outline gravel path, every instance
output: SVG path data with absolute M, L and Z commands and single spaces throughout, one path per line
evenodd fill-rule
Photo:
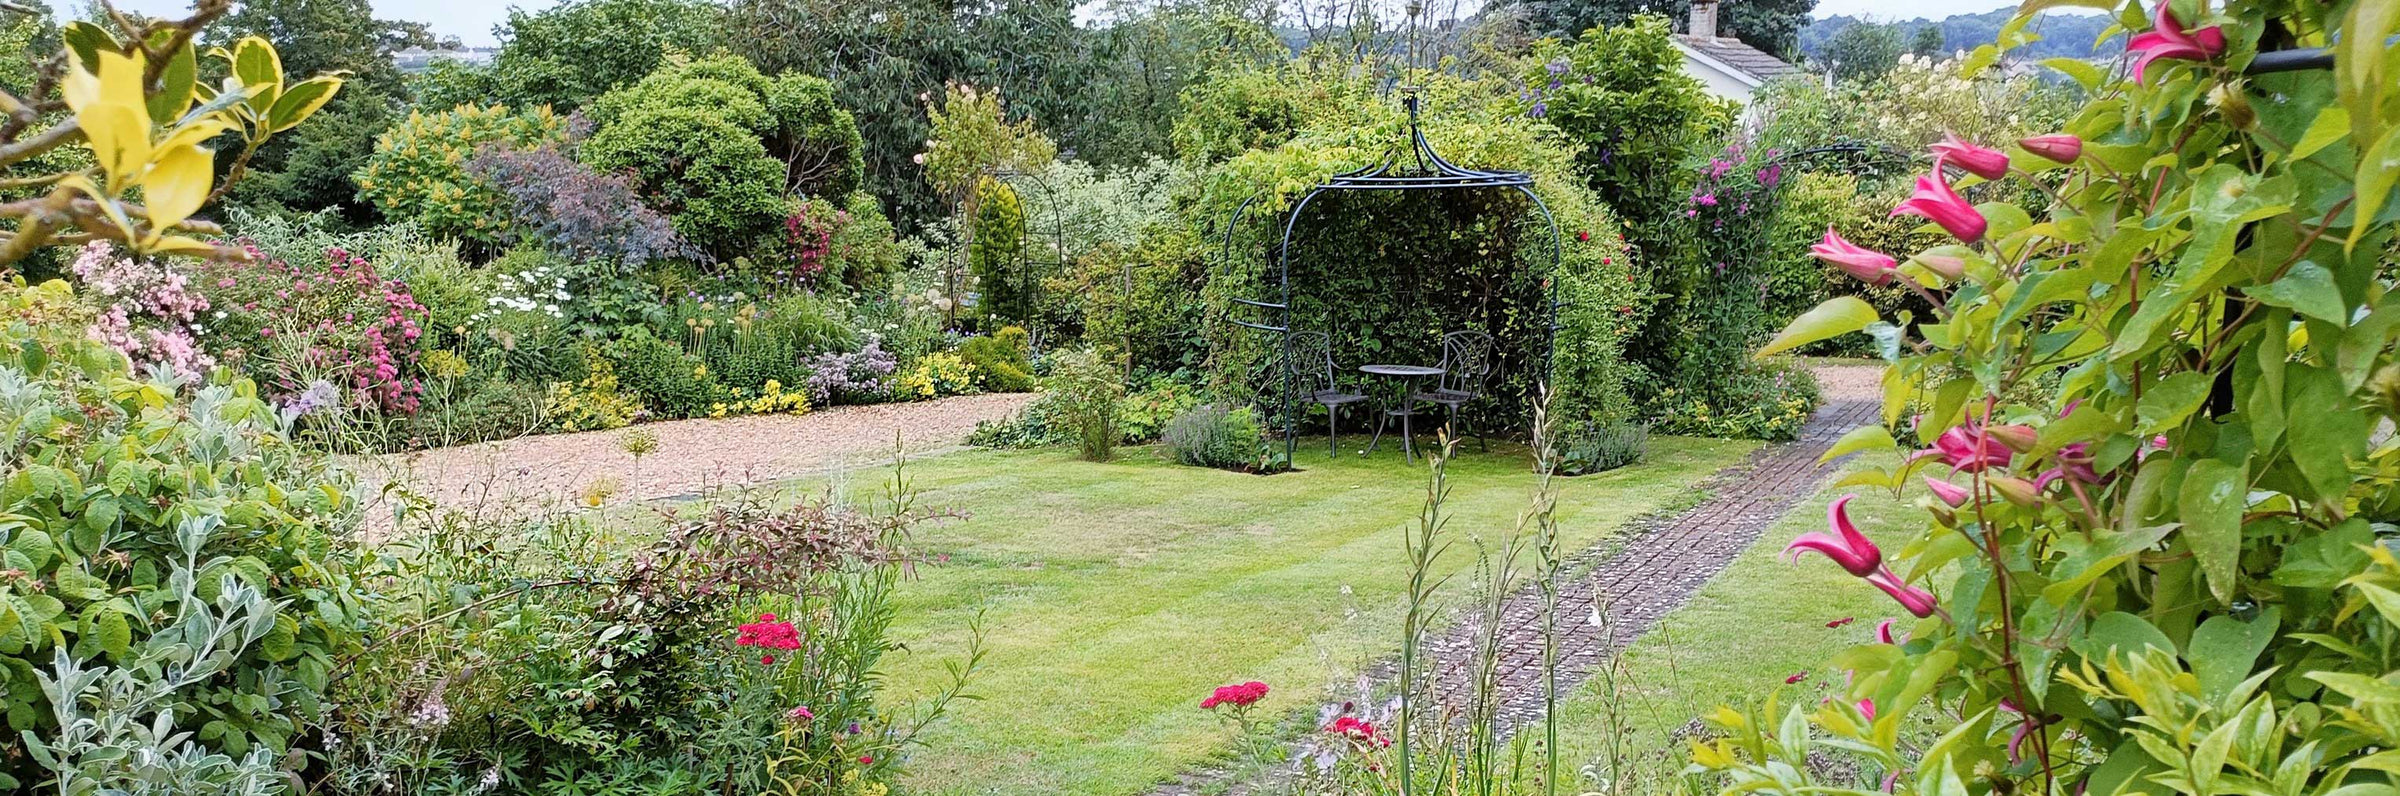
M 1824 400 L 1796 441 L 1759 447 L 1742 463 L 1720 471 L 1694 487 L 1705 499 L 1675 514 L 1638 517 L 1617 538 L 1568 557 L 1560 585 L 1559 692 L 1562 700 L 1576 691 L 1608 658 L 1627 647 L 1716 576 L 1794 505 L 1811 497 L 1836 470 L 1834 461 L 1818 467 L 1816 460 L 1842 433 L 1878 420 L 1882 365 L 1829 363 L 1814 366 Z M 1503 609 L 1496 667 L 1497 719 L 1503 733 L 1539 721 L 1545 712 L 1541 593 L 1538 584 L 1527 584 L 1509 597 Z M 1439 700 L 1446 710 L 1463 711 L 1471 704 L 1482 628 L 1471 616 L 1424 641 Z M 1152 791 L 1151 796 L 1189 796 L 1205 793 L 1233 796 L 1271 791 L 1294 772 L 1291 766 L 1277 766 L 1257 781 L 1228 782 L 1224 771 L 1198 769 Z M 1388 686 L 1397 670 L 1389 663 L 1366 677 Z M 1308 737 L 1290 757 L 1303 765 L 1315 756 Z
M 648 423 L 635 427 L 656 434 L 658 450 L 642 458 L 637 476 L 633 458 L 619 446 L 626 430 L 544 435 L 376 457 L 366 462 L 361 476 L 395 478 L 445 508 L 534 507 L 569 503 L 594 484 L 614 484 L 615 500 L 659 498 L 693 494 L 707 487 L 776 481 L 890 459 L 897 441 L 913 455 L 957 447 L 980 420 L 1006 418 L 1034 398 L 1030 392 L 952 397 L 936 401 L 836 407 L 803 415 L 777 415 Z M 371 507 L 370 517 L 386 514 Z

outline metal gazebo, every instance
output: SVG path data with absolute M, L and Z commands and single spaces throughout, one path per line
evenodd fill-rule
M 1552 365 L 1559 305 L 1554 277 L 1563 254 L 1563 238 L 1556 220 L 1544 201 L 1532 189 L 1533 177 L 1524 171 L 1482 170 L 1458 166 L 1441 157 L 1426 138 L 1420 124 L 1420 102 L 1413 89 L 1405 88 L 1403 103 L 1408 113 L 1408 141 L 1391 149 L 1379 163 L 1359 170 L 1334 175 L 1306 192 L 1285 215 L 1280 242 L 1273 252 L 1278 301 L 1232 298 L 1238 304 L 1265 312 L 1267 323 L 1231 318 L 1235 325 L 1278 335 L 1280 355 L 1287 361 L 1292 355 L 1290 337 L 1292 333 L 1290 261 L 1291 244 L 1301 215 L 1313 200 L 1328 191 L 1390 191 L 1480 189 L 1512 189 L 1529 199 L 1550 231 L 1549 261 L 1541 279 L 1544 317 L 1541 356 L 1546 384 Z M 1286 461 L 1296 450 L 1298 409 L 1291 366 L 1280 364 Z M 1234 211 L 1225 231 L 1224 250 L 1227 263 L 1231 261 L 1235 234 L 1247 209 L 1267 194 L 1247 198 Z

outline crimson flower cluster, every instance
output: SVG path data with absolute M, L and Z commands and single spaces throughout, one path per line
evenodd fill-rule
M 790 623 L 779 621 L 774 613 L 761 613 L 757 622 L 742 624 L 737 627 L 736 646 L 786 651 L 798 649 L 803 645 L 796 628 Z M 761 665 L 770 665 L 776 660 L 772 652 L 761 656 Z M 805 713 L 807 708 L 800 708 L 798 712 Z
M 1213 690 L 1212 694 L 1200 703 L 1202 709 L 1213 709 L 1221 705 L 1228 705 L 1238 708 L 1246 708 L 1262 700 L 1270 690 L 1267 684 L 1257 681 L 1221 686 Z
M 1367 746 L 1388 747 L 1391 743 L 1390 738 L 1380 733 L 1377 727 L 1371 722 L 1345 715 L 1338 718 L 1324 729 L 1327 733 L 1343 737 Z

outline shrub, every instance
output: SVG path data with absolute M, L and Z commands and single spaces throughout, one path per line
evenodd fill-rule
M 1648 424 L 1625 422 L 1585 422 L 1567 430 L 1557 442 L 1558 473 L 1562 475 L 1581 475 L 1601 472 L 1638 463 L 1647 455 L 1650 429 Z
M 774 229 L 789 215 L 782 193 L 782 165 L 771 159 L 755 133 L 715 108 L 684 105 L 642 105 L 627 111 L 618 121 L 602 127 L 580 147 L 579 157 L 599 171 L 629 174 L 653 208 L 671 218 L 675 230 L 691 243 L 720 257 L 731 257 Z
M 599 346 L 586 344 L 579 350 L 585 373 L 574 382 L 554 382 L 549 385 L 543 404 L 543 413 L 550 425 L 563 431 L 606 430 L 624 427 L 647 413 L 639 396 L 621 388 L 613 365 Z
M 854 115 L 836 104 L 832 83 L 816 76 L 788 72 L 778 76 L 766 90 L 763 97 L 768 115 L 773 119 L 773 129 L 767 133 L 769 150 L 786 163 L 786 189 L 794 194 L 816 198 L 838 198 L 854 196 L 864 185 L 864 146 Z
M 664 417 L 687 418 L 705 416 L 711 405 L 724 397 L 723 387 L 702 359 L 687 352 L 681 345 L 655 337 L 646 327 L 629 327 L 616 339 L 606 344 L 602 350 L 622 385 L 640 398 L 644 406 Z
M 1024 392 L 1035 388 L 1027 332 L 1021 327 L 1007 326 L 989 335 L 970 338 L 960 344 L 957 354 L 973 367 L 980 389 L 1001 392 Z
M 1836 297 L 1792 322 L 1761 354 L 1861 330 L 1887 340 L 1884 419 L 1895 424 L 1921 405 L 1904 438 L 1870 426 L 1842 443 L 1871 457 L 1845 481 L 1882 493 L 1836 501 L 1825 528 L 1788 546 L 1833 557 L 1866 588 L 1891 597 L 1894 620 L 1861 644 L 1827 654 L 1844 673 L 1826 696 L 1715 712 L 1686 786 L 1696 789 L 1842 789 L 1884 778 L 1897 794 L 2091 793 L 2332 790 L 2382 778 L 2384 744 L 2400 730 L 2387 701 L 2400 625 L 2400 566 L 2385 538 L 2400 501 L 2400 460 L 2375 432 L 2400 415 L 2400 370 L 2388 248 L 2394 237 L 2392 135 L 2400 94 L 2332 88 L 2388 71 L 2400 19 L 2388 4 L 2300 5 L 2235 0 L 2194 15 L 2195 6 L 2118 4 L 2143 60 L 2133 71 L 2068 67 L 2091 101 L 2038 150 L 1979 140 L 1957 161 L 2006 186 L 2047 185 L 2030 204 L 1958 198 L 1947 174 L 1927 172 L 1911 205 L 1954 237 L 1934 247 L 1841 257 L 1868 278 L 1906 280 L 1932 295 L 1939 321 L 1882 315 L 1855 297 Z M 1844 506 L 1860 499 L 1912 504 L 1924 512 L 1878 545 L 1856 532 Z M 2260 51 L 2324 47 L 2333 70 L 2248 73 Z M 1859 762 L 1857 777 L 1831 777 L 1794 763 L 1836 748 Z M 1998 60 L 2000 47 L 1970 57 L 1977 67 Z
M 418 407 L 423 385 L 417 365 L 426 310 L 403 283 L 383 277 L 371 261 L 336 247 L 297 264 L 258 256 L 244 260 L 210 260 L 194 273 L 215 308 L 206 339 L 211 348 L 269 378 L 270 393 L 294 395 L 319 379 L 328 379 L 344 385 L 354 405 L 397 415 L 413 414 Z
M 374 152 L 355 176 L 361 196 L 374 203 L 390 219 L 418 222 L 429 233 L 487 243 L 501 242 L 509 233 L 509 197 L 468 169 L 469 160 L 485 145 L 502 144 L 524 149 L 557 142 L 564 137 L 563 121 L 543 107 L 518 115 L 504 106 L 461 106 L 447 111 L 431 112 L 417 111 L 377 137 Z
M 1051 357 L 1051 372 L 1043 381 L 1044 389 L 1056 397 L 1059 417 L 1085 459 L 1104 462 L 1123 438 L 1117 409 L 1126 389 L 1116 370 L 1097 352 L 1087 348 L 1057 353 Z
M 577 108 L 609 90 L 634 83 L 663 65 L 673 52 L 710 52 L 722 35 L 721 8 L 693 0 L 580 0 L 535 11 L 510 8 L 503 48 L 477 77 L 475 90 L 528 107 L 548 105 L 563 112 Z
M 897 357 L 884 349 L 881 337 L 872 336 L 855 352 L 828 352 L 819 355 L 809 362 L 810 375 L 806 386 L 812 405 L 821 407 L 842 404 L 869 404 L 892 400 L 894 388 L 892 381 L 898 366 Z
M 239 758 L 259 749 L 275 760 L 328 708 L 324 698 L 337 659 L 356 650 L 365 604 L 345 570 L 347 555 L 339 540 L 359 519 L 347 481 L 289 443 L 276 412 L 244 380 L 199 387 L 183 398 L 178 381 L 137 381 L 126 359 L 73 324 L 75 298 L 64 282 L 13 288 L 0 308 L 0 426 L 46 432 L 13 435 L 7 449 L 9 475 L 0 510 L 15 519 L 3 530 L 13 585 L 0 610 L 9 620 L 0 641 L 0 664 L 11 673 L 0 697 L 18 734 L 0 741 L 0 778 L 12 789 L 38 786 L 22 738 L 69 739 L 55 722 L 87 706 L 56 703 L 33 677 L 37 670 L 68 677 L 55 663 L 63 655 L 86 675 L 146 693 L 156 713 L 118 718 L 166 724 L 202 749 Z M 214 604 L 220 616 L 238 606 L 244 644 L 183 652 L 224 667 L 222 675 L 188 683 L 168 679 L 180 666 L 159 663 L 165 645 L 199 640 L 171 633 L 199 628 L 162 619 L 195 616 Z M 173 743 L 158 738 L 160 755 L 174 752 Z
M 628 272 L 654 260 L 685 256 L 688 248 L 669 221 L 642 204 L 631 182 L 622 175 L 598 173 L 551 146 L 520 149 L 503 144 L 486 147 L 467 163 L 468 172 L 486 181 L 506 197 L 511 239 L 534 242 L 571 259 L 603 261 Z
M 987 176 L 977 183 L 967 256 L 969 268 L 977 289 L 977 309 L 986 318 L 1024 323 L 1033 308 L 1029 305 L 1031 290 L 1025 261 L 1025 218 L 1021 202 L 1016 192 L 1006 184 Z
M 1170 378 L 1161 377 L 1152 379 L 1143 389 L 1129 393 L 1120 403 L 1118 421 L 1123 441 L 1135 444 L 1157 441 L 1171 421 L 1199 404 L 1199 392 L 1186 383 Z
M 1814 377 L 1804 366 L 1787 359 L 1741 369 L 1719 387 L 1720 400 L 1714 400 L 1673 387 L 1662 389 L 1656 399 L 1654 428 L 1671 434 L 1780 441 L 1795 440 L 1818 404 L 1820 393 Z
M 1188 465 L 1245 471 L 1262 470 L 1267 441 L 1256 412 L 1248 407 L 1206 402 L 1180 414 L 1167 427 L 1162 437 L 1163 443 L 1178 462 Z
M 108 243 L 97 241 L 84 245 L 70 266 L 71 273 L 82 283 L 85 297 L 100 303 L 90 327 L 90 334 L 130 357 L 137 366 L 161 366 L 187 382 L 199 382 L 216 364 L 215 360 L 196 339 L 203 330 L 200 315 L 211 307 L 207 298 L 194 289 L 186 275 L 161 260 L 120 257 Z
M 975 365 L 953 352 L 936 352 L 918 358 L 909 369 L 894 380 L 894 392 L 904 400 L 917 400 L 979 392 L 978 384 L 981 378 Z
M 900 268 L 904 254 L 890 221 L 883 216 L 879 203 L 870 195 L 858 192 L 840 203 L 814 198 L 797 202 L 793 213 L 783 220 L 784 233 L 777 245 L 763 247 L 749 259 L 737 260 L 736 276 L 748 276 L 765 282 L 824 287 L 870 288 L 879 286 Z M 773 268 L 744 274 L 739 266 L 752 262 Z

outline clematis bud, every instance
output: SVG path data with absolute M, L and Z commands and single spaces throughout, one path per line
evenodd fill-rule
M 1986 482 L 1993 490 L 2011 503 L 2027 507 L 2034 507 L 2041 503 L 2040 489 L 2032 482 L 2012 476 L 1991 475 L 1986 477 Z
M 2078 136 L 2062 133 L 2021 138 L 2018 144 L 2027 152 L 2052 161 L 2064 164 L 2071 164 L 2080 158 L 2083 142 Z
M 1856 245 L 1843 238 L 1829 225 L 1822 241 L 1810 248 L 1812 256 L 1833 265 L 1849 275 L 1867 284 L 1880 286 L 1890 283 L 1895 273 L 1895 261 L 1892 257 Z
M 1915 262 L 1950 282 L 1956 282 L 1964 277 L 1965 261 L 1961 258 L 1945 255 L 1921 254 L 1914 258 Z
M 1999 151 L 1960 140 L 1954 135 L 1948 135 L 1944 141 L 1931 145 L 1930 150 L 1937 155 L 1937 160 L 1945 159 L 1971 173 L 1988 180 L 1997 180 L 2005 177 L 2008 170 L 2008 157 Z
M 2017 452 L 2030 451 L 2037 443 L 2037 434 L 2032 427 L 2020 424 L 1990 426 L 1986 429 L 1988 435 Z
M 1972 496 L 1968 490 L 1945 480 L 1924 476 L 1923 479 L 1930 492 L 1938 499 L 1947 505 L 1954 508 L 1964 505 Z

